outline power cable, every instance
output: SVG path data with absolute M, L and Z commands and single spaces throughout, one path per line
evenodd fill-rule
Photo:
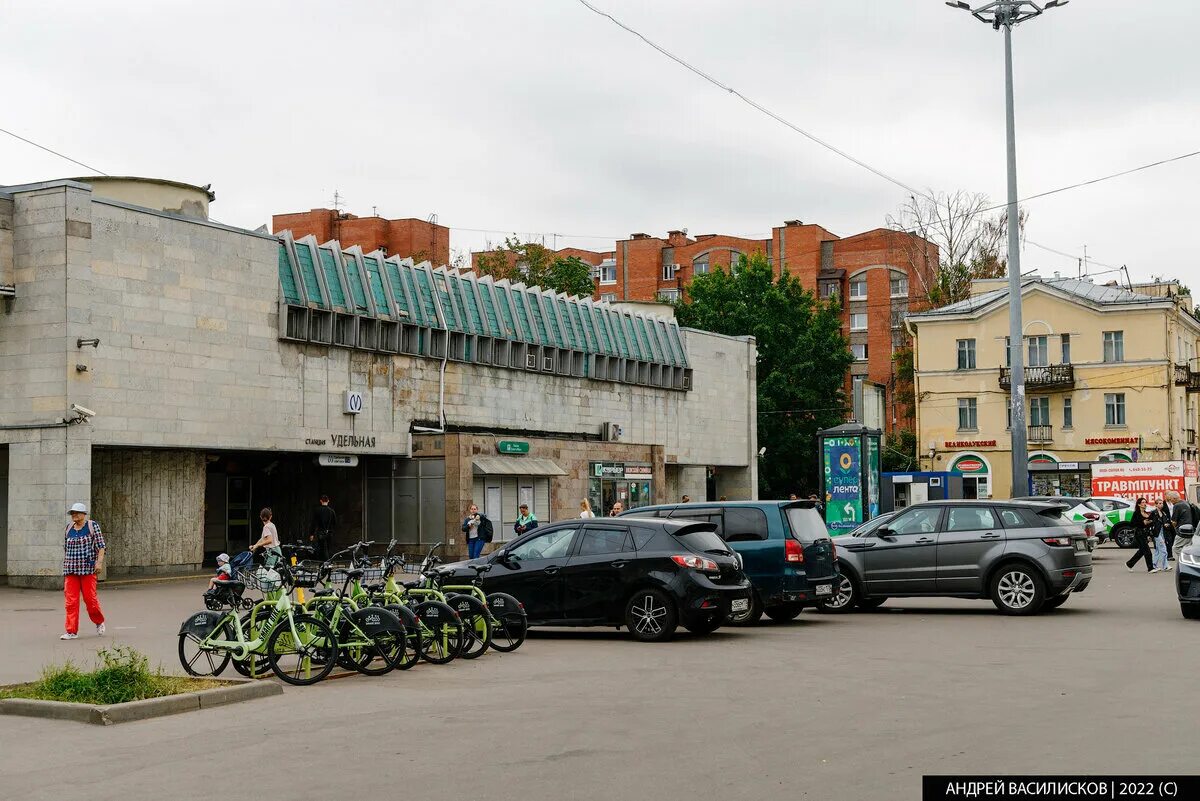
M 80 166 L 104 176 L 108 177 L 108 174 L 100 170 L 36 142 L 6 129 L 0 128 L 0 132 L 47 152 Z

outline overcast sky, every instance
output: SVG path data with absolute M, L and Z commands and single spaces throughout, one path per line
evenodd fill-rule
M 0 74 L 6 75 L 0 125 L 107 172 L 214 184 L 213 218 L 253 229 L 277 213 L 330 205 L 336 188 L 353 214 L 437 218 L 452 228 L 454 249 L 478 249 L 510 232 L 600 250 L 636 230 L 660 235 L 672 228 L 766 237 L 772 226 L 795 217 L 846 235 L 883 225 L 906 192 L 816 145 L 691 74 L 574 0 L 319 2 L 208 2 L 200 3 L 6 3 L 0 11 Z M 594 4 L 782 116 L 911 186 L 970 190 L 1005 200 L 1002 35 L 935 0 L 593 0 Z M 1200 149 L 1196 43 L 1200 6 L 1192 0 L 1077 0 L 1015 30 L 1019 181 L 1022 196 Z M 1199 157 L 1029 203 L 1028 239 L 1108 264 L 1128 264 L 1136 279 L 1158 272 L 1200 285 L 1195 238 Z M 21 183 L 87 172 L 0 134 L 0 184 Z M 1075 273 L 1075 261 L 1027 245 L 1022 268 Z

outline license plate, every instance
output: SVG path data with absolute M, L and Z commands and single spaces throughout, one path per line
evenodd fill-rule
M 749 599 L 736 599 L 731 602 L 731 612 L 741 612 L 748 611 L 749 607 Z
M 1084 540 L 1076 540 L 1075 545 L 1075 552 L 1083 552 L 1087 550 L 1087 542 Z
M 832 595 L 832 585 L 818 585 L 815 590 L 815 594 L 819 596 L 826 595 Z

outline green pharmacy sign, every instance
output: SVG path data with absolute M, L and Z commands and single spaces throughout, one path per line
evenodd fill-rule
M 530 446 L 528 442 L 524 441 L 501 440 L 497 442 L 497 449 L 500 454 L 528 454 L 530 451 Z

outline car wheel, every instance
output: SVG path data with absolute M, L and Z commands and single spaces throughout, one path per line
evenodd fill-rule
M 756 591 L 751 591 L 750 596 L 750 607 L 744 612 L 731 612 L 728 616 L 726 621 L 729 625 L 740 626 L 745 626 L 752 625 L 758 622 L 763 613 L 763 607 Z
M 887 597 L 874 596 L 874 597 L 863 598 L 859 600 L 858 605 L 859 609 L 864 610 L 874 610 L 881 606 L 887 599 Z
M 856 608 L 860 594 L 856 583 L 852 577 L 844 573 L 839 576 L 839 581 L 835 588 L 833 596 L 827 600 L 818 602 L 818 611 L 828 613 L 844 613 L 849 612 Z
M 768 618 L 777 623 L 785 623 L 793 620 L 801 614 L 803 606 L 796 604 L 783 604 L 766 608 L 765 612 Z
M 1012 615 L 1031 615 L 1040 610 L 1045 600 L 1044 582 L 1035 569 L 1021 563 L 1008 563 L 997 570 L 991 581 L 991 597 L 995 605 L 1002 613 Z
M 1190 620 L 1200 619 L 1200 604 L 1192 603 L 1181 603 L 1180 606 L 1183 617 Z
M 1120 548 L 1127 549 L 1131 549 L 1135 547 L 1135 540 L 1132 527 L 1128 526 L 1121 526 L 1113 530 L 1112 534 L 1112 538 Z
M 665 593 L 657 589 L 645 589 L 637 592 L 627 603 L 625 614 L 626 626 L 634 639 L 645 642 L 658 642 L 668 640 L 674 633 L 679 623 L 674 603 Z
M 1065 594 L 1046 599 L 1042 607 L 1043 610 L 1053 610 L 1063 605 L 1067 601 L 1071 594 Z

